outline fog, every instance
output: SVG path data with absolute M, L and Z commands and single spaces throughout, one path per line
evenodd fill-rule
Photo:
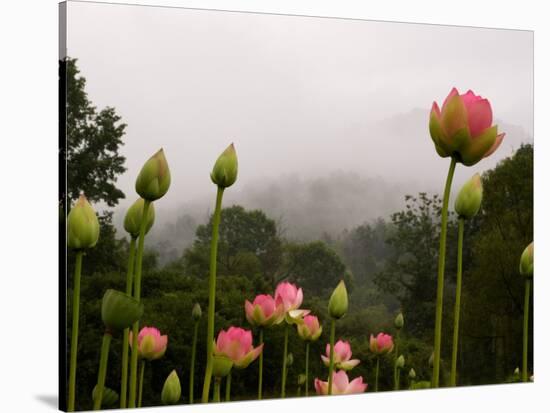
M 160 147 L 164 147 L 174 181 L 167 195 L 156 204 L 159 219 L 151 238 L 179 251 L 191 240 L 195 224 L 204 222 L 212 205 L 215 189 L 208 176 L 217 155 L 233 141 L 239 157 L 239 180 L 226 192 L 225 205 L 239 203 L 248 208 L 262 208 L 279 221 L 290 238 L 316 238 L 325 232 L 334 233 L 379 216 L 386 217 L 401 207 L 405 193 L 441 191 L 449 161 L 436 155 L 427 128 L 428 114 L 433 100 L 442 101 L 453 86 L 464 92 L 469 88 L 491 100 L 495 120 L 506 137 L 498 152 L 471 168 L 458 167 L 455 180 L 458 185 L 474 173 L 492 168 L 522 143 L 533 141 L 533 32 L 305 17 L 69 2 L 67 55 L 78 59 L 78 67 L 86 78 L 89 97 L 99 108 L 112 105 L 128 125 L 123 148 L 127 170 L 117 182 L 126 197 L 115 210 L 115 220 L 119 223 L 127 206 L 135 200 L 134 181 L 143 162 Z

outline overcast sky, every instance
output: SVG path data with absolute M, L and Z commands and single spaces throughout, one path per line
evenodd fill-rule
M 68 55 L 77 59 L 82 75 L 86 77 L 89 97 L 97 107 L 114 106 L 128 126 L 122 153 L 127 157 L 127 172 L 119 178 L 119 187 L 128 195 L 122 206 L 135 200 L 134 181 L 143 162 L 159 148 L 164 146 L 174 183 L 162 203 L 171 207 L 214 193 L 208 175 L 218 154 L 233 141 L 239 157 L 239 179 L 232 194 L 284 175 L 298 173 L 303 177 L 326 175 L 335 171 L 354 172 L 364 176 L 379 176 L 391 182 L 424 182 L 429 189 L 442 187 L 449 160 L 437 156 L 428 133 L 428 114 L 433 100 L 441 102 L 454 85 L 463 93 L 469 88 L 491 100 L 494 116 L 507 134 L 503 145 L 492 157 L 471 168 L 457 168 L 457 182 L 491 167 L 532 135 L 533 99 L 533 32 L 304 17 L 70 2 L 68 8 Z

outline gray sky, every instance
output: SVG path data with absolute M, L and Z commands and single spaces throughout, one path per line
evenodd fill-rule
M 352 172 L 365 177 L 380 177 L 389 182 L 413 183 L 440 190 L 450 161 L 437 156 L 428 133 L 428 115 L 433 99 L 441 103 L 453 85 L 463 92 L 470 88 L 491 101 L 495 118 L 507 136 L 502 146 L 492 157 L 471 168 L 457 168 L 456 182 L 460 183 L 474 173 L 490 168 L 532 135 L 533 99 L 533 36 L 531 32 L 318 18 L 85 3 L 68 3 L 68 55 L 78 59 L 81 72 L 86 78 L 89 97 L 99 107 L 114 106 L 128 126 L 122 153 L 127 157 L 127 171 L 118 181 L 127 197 L 120 205 L 124 206 L 135 199 L 133 184 L 143 162 L 160 147 L 164 147 L 173 176 L 172 188 L 159 204 L 173 208 L 199 198 L 210 197 L 214 190 L 208 175 L 217 156 L 231 141 L 235 143 L 239 158 L 239 179 L 229 196 L 237 200 L 241 192 L 296 173 L 301 177 L 325 176 L 335 171 Z

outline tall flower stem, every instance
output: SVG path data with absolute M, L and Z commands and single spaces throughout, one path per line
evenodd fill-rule
M 120 404 L 120 408 L 126 408 L 127 404 L 128 364 L 129 338 L 129 328 L 125 328 L 123 332 L 122 359 L 121 379 Z M 135 250 L 136 239 L 132 236 L 129 247 L 129 254 L 127 267 L 126 286 L 126 293 L 131 296 L 132 293 L 132 288 L 134 272 Z
M 220 386 L 221 378 L 219 377 L 215 377 L 214 382 L 214 394 L 213 401 L 216 402 L 220 402 Z
M 230 401 L 231 387 L 231 381 L 232 375 L 231 371 L 230 371 L 226 379 L 226 386 L 225 391 L 226 389 L 225 397 L 225 401 Z
M 207 361 L 203 386 L 202 402 L 207 404 L 212 374 L 213 360 L 214 327 L 216 284 L 217 250 L 218 246 L 219 226 L 221 218 L 221 208 L 224 188 L 218 186 L 217 191 L 215 210 L 214 212 L 211 244 L 210 261 L 209 288 L 209 293 L 207 339 Z
M 305 395 L 307 398 L 308 394 L 308 381 L 309 361 L 309 350 L 310 342 L 308 341 L 306 342 L 305 359 Z
M 101 409 L 101 404 L 103 396 L 103 391 L 105 383 L 106 373 L 108 361 L 110 343 L 111 343 L 112 336 L 110 332 L 106 331 L 103 337 L 100 359 L 97 385 L 97 389 L 96 396 L 94 400 L 93 409 L 97 410 Z
M 394 360 L 394 390 L 398 390 L 399 386 L 399 370 L 397 367 L 397 360 L 399 356 L 399 350 L 398 352 L 399 346 L 399 338 L 400 330 L 397 330 L 396 335 L 395 342 L 394 340 L 395 345 Z
M 258 384 L 258 400 L 262 400 L 262 393 L 263 371 L 263 351 L 262 351 L 259 356 L 259 363 Z M 260 346 L 263 342 L 263 328 L 259 327 L 259 344 Z
M 194 332 L 192 345 L 191 362 L 190 370 L 189 387 L 189 403 L 193 405 L 194 399 L 194 371 L 195 367 L 196 349 L 197 345 L 198 333 L 199 321 L 195 321 Z
M 378 387 L 379 369 L 379 364 L 380 359 L 378 355 L 376 359 L 375 377 L 375 392 L 378 392 Z
M 146 366 L 145 360 L 141 360 L 140 375 L 139 383 L 138 398 L 138 407 L 142 407 L 142 400 L 143 388 L 145 365 Z
M 526 278 L 525 283 L 525 290 L 524 307 L 523 330 L 523 346 L 522 369 L 522 381 L 527 383 L 528 377 L 527 367 L 528 359 L 528 336 L 529 318 L 530 296 L 530 290 L 531 280 Z
M 334 351 L 335 331 L 335 327 L 336 321 L 332 317 L 331 321 L 330 338 L 330 352 L 329 357 L 330 359 L 329 364 L 328 387 L 328 395 L 332 395 L 333 374 L 334 366 Z
M 441 335 L 442 323 L 443 303 L 444 281 L 446 247 L 448 208 L 449 198 L 452 181 L 456 165 L 456 159 L 453 157 L 450 164 L 445 186 L 441 215 L 441 224 L 440 239 L 438 269 L 437 284 L 436 309 L 434 343 L 434 359 L 433 364 L 432 387 L 436 388 L 439 387 L 439 376 L 441 348 Z
M 133 295 L 139 302 L 141 298 L 141 288 L 142 266 L 145 233 L 147 221 L 146 217 L 148 216 L 151 201 L 145 199 L 143 207 L 142 218 L 140 224 L 140 229 L 136 260 L 135 276 L 133 290 Z M 132 345 L 129 394 L 128 407 L 135 407 L 136 403 L 137 372 L 138 368 L 138 347 L 139 321 L 137 321 L 133 324 L 132 331 L 132 337 L 133 341 Z
M 281 398 L 285 397 L 286 384 L 287 368 L 287 364 L 288 342 L 288 325 L 285 321 L 284 332 L 284 347 L 283 358 L 282 377 L 281 394 Z
M 69 387 L 68 411 L 70 412 L 74 411 L 75 407 L 76 374 L 77 364 L 78 331 L 79 327 L 80 286 L 81 274 L 83 253 L 82 249 L 76 252 L 76 258 L 73 283 L 74 281 L 73 290 L 72 315 L 72 324 L 70 358 Z
M 457 368 L 458 346 L 461 300 L 462 278 L 462 264 L 463 246 L 464 224 L 464 218 L 459 218 L 458 223 L 458 238 L 457 261 L 456 295 L 455 299 L 454 318 L 453 340 L 450 384 L 452 387 L 456 386 L 456 372 Z

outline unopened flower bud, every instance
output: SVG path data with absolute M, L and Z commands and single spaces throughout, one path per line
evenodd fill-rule
M 289 365 L 289 367 L 293 365 L 294 359 L 292 352 L 291 354 L 290 352 L 287 356 L 286 363 L 288 367 Z
M 399 313 L 396 317 L 394 321 L 394 325 L 397 330 L 398 328 L 398 330 L 402 328 L 404 324 L 404 318 L 402 313 Z
M 162 148 L 160 150 L 151 157 L 143 166 L 136 180 L 135 187 L 137 193 L 143 198 L 150 201 L 154 201 L 164 196 L 170 187 L 171 179 L 170 171 Z
M 143 214 L 144 199 L 139 197 L 128 209 L 124 221 L 124 228 L 133 238 L 137 238 L 139 236 L 141 221 Z M 147 219 L 145 230 L 146 235 L 154 224 L 155 216 L 154 204 L 150 203 L 148 210 L 148 214 Z
M 103 388 L 102 395 L 102 399 L 101 406 L 104 407 L 111 407 L 115 405 L 118 401 L 119 400 L 119 396 L 117 392 L 109 388 L 104 386 Z M 96 385 L 93 389 L 92 396 L 92 400 L 96 400 L 98 390 Z
M 233 144 L 230 144 L 218 158 L 214 166 L 210 176 L 213 183 L 214 183 L 221 188 L 226 188 L 234 184 L 237 178 L 238 170 L 238 162 L 236 152 Z
M 130 326 L 136 321 L 140 319 L 143 313 L 143 304 L 126 293 L 111 289 L 108 289 L 103 296 L 101 311 L 102 319 L 106 327 L 112 330 L 122 330 Z
M 161 400 L 163 404 L 168 405 L 172 404 L 176 404 L 180 401 L 181 397 L 181 384 L 178 375 L 174 369 L 169 375 L 165 381 L 163 387 L 161 395 Z
M 305 384 L 306 378 L 305 374 L 299 374 L 297 380 L 298 386 L 303 386 L 301 385 Z
M 333 292 L 330 298 L 328 308 L 329 314 L 332 318 L 339 319 L 343 317 L 347 313 L 348 307 L 348 296 L 344 281 L 342 279 L 338 285 Z
M 195 322 L 196 322 L 200 319 L 202 315 L 202 311 L 199 303 L 195 303 L 192 310 L 192 317 Z
M 416 377 L 416 373 L 414 369 L 415 368 L 411 368 L 409 371 L 409 375 L 408 373 L 409 379 L 414 380 Z
M 534 244 L 532 241 L 525 249 L 522 254 L 520 260 L 520 264 L 519 268 L 520 274 L 526 277 L 533 277 L 534 248 Z
M 473 177 L 466 182 L 461 189 L 455 201 L 455 211 L 458 215 L 460 217 L 467 219 L 473 218 L 478 212 L 480 208 L 482 200 L 483 190 L 480 176 L 477 172 Z
M 94 210 L 83 194 L 81 194 L 78 200 L 68 215 L 68 246 L 71 248 L 78 249 L 91 248 L 95 246 L 99 237 L 99 222 L 96 214 Z
M 233 362 L 230 358 L 223 355 L 213 355 L 213 364 L 212 375 L 215 377 L 224 377 L 228 375 L 231 370 L 233 366 Z
M 396 360 L 396 367 L 400 369 L 403 369 L 405 364 L 405 359 L 403 355 L 400 355 Z

